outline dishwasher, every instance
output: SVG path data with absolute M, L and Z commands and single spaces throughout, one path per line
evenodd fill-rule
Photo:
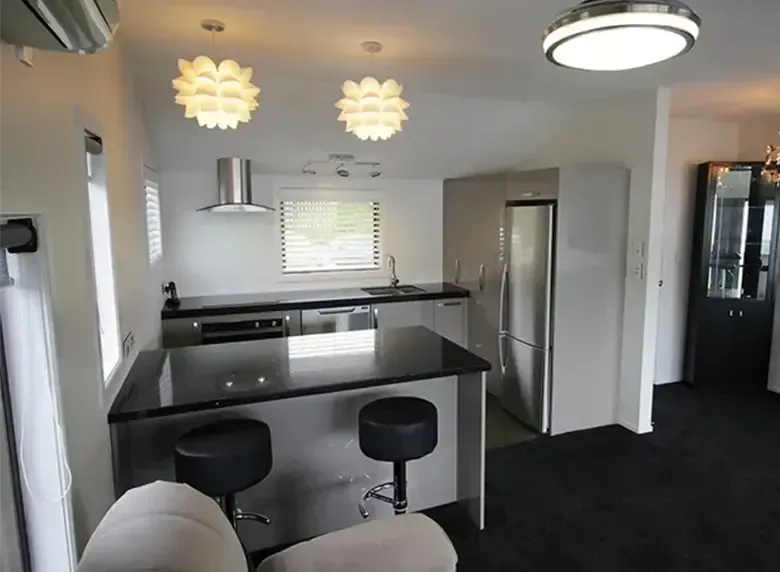
M 355 306 L 321 309 L 303 310 L 301 314 L 301 331 L 303 335 L 311 334 L 341 332 L 346 331 L 374 329 L 373 315 L 370 304 L 362 306 Z

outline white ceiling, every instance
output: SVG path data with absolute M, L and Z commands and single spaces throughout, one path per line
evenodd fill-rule
M 570 6 L 574 0 L 275 0 L 125 0 L 122 4 L 122 36 L 144 100 L 151 139 L 165 170 L 212 170 L 214 157 L 235 154 L 255 159 L 258 169 L 267 172 L 296 172 L 309 159 L 319 159 L 332 152 L 350 152 L 365 160 L 380 160 L 389 175 L 442 177 L 512 166 L 544 140 L 550 125 L 561 118 L 560 106 L 571 102 L 614 96 L 656 86 L 686 84 L 673 94 L 674 111 L 689 115 L 747 116 L 780 113 L 780 37 L 777 33 L 780 5 L 777 0 L 688 0 L 704 19 L 702 35 L 694 50 L 682 58 L 645 69 L 619 73 L 586 73 L 558 68 L 548 63 L 541 52 L 541 33 L 557 12 Z M 174 105 L 171 79 L 177 75 L 176 60 L 203 54 L 219 59 L 229 57 L 255 69 L 254 82 L 261 87 L 260 106 L 251 123 L 231 132 L 208 131 L 183 117 L 183 108 Z M 361 142 L 344 131 L 333 103 L 340 98 L 340 85 L 346 78 L 357 79 L 370 72 L 382 79 L 389 75 L 402 83 L 411 106 L 404 131 L 385 143 Z M 217 37 L 216 46 L 198 24 L 207 17 L 225 21 L 228 29 Z M 384 50 L 371 65 L 358 46 L 365 40 L 381 40 Z M 695 85 L 703 82 L 714 83 L 714 88 Z

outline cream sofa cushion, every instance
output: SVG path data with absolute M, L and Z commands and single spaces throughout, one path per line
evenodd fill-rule
M 216 502 L 184 484 L 159 481 L 127 491 L 110 509 L 87 544 L 82 559 L 77 568 L 79 572 L 247 572 L 247 564 L 240 542 Z

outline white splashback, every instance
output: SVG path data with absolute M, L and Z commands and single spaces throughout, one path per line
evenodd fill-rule
M 165 279 L 176 281 L 180 296 L 191 296 L 342 287 L 386 283 L 386 272 L 374 273 L 365 277 L 352 275 L 341 278 L 304 277 L 292 279 L 281 275 L 279 249 L 276 228 L 278 213 L 256 214 L 225 214 L 196 212 L 200 208 L 216 201 L 216 176 L 200 173 L 161 173 L 161 196 L 165 258 Z M 396 256 L 398 277 L 406 284 L 441 281 L 442 250 L 442 180 L 370 179 L 344 179 L 325 177 L 253 175 L 253 199 L 255 203 L 276 205 L 278 193 L 288 188 L 316 190 L 317 195 L 336 198 L 343 192 L 365 191 L 380 200 L 381 210 L 383 253 Z

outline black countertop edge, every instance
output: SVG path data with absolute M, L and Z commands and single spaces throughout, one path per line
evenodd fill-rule
M 109 424 L 157 418 L 178 414 L 190 413 L 251 404 L 290 399 L 297 397 L 310 396 L 405 383 L 410 382 L 431 380 L 468 374 L 479 373 L 491 369 L 489 363 L 485 362 L 479 368 L 469 367 L 455 368 L 444 370 L 433 376 L 429 374 L 410 375 L 398 377 L 344 383 L 337 386 L 330 385 L 326 386 L 304 388 L 297 390 L 286 390 L 276 395 L 270 394 L 259 396 L 247 396 L 222 399 L 204 402 L 163 407 L 149 411 L 118 413 L 109 412 L 107 418 Z M 121 394 L 117 398 L 117 403 L 121 402 Z
M 466 298 L 470 295 L 469 290 L 448 283 L 416 285 L 424 292 L 379 296 L 374 296 L 361 292 L 360 288 L 352 288 L 341 291 L 337 290 L 273 293 L 258 294 L 258 298 L 270 298 L 276 296 L 283 299 L 265 301 L 232 303 L 228 300 L 223 304 L 212 304 L 208 302 L 210 298 L 223 300 L 224 296 L 189 298 L 182 298 L 182 306 L 175 308 L 164 306 L 161 312 L 161 319 L 189 318 L 206 316 L 227 315 L 239 313 L 267 312 L 327 308 L 343 306 L 436 300 L 441 299 Z M 200 305 L 197 301 L 205 301 L 207 305 Z M 249 295 L 241 295 L 236 298 L 247 298 Z
M 459 345 L 422 326 L 373 329 L 170 349 L 147 350 L 139 353 L 107 415 L 108 423 L 132 421 L 305 396 L 325 394 L 478 373 L 491 370 L 490 363 Z

